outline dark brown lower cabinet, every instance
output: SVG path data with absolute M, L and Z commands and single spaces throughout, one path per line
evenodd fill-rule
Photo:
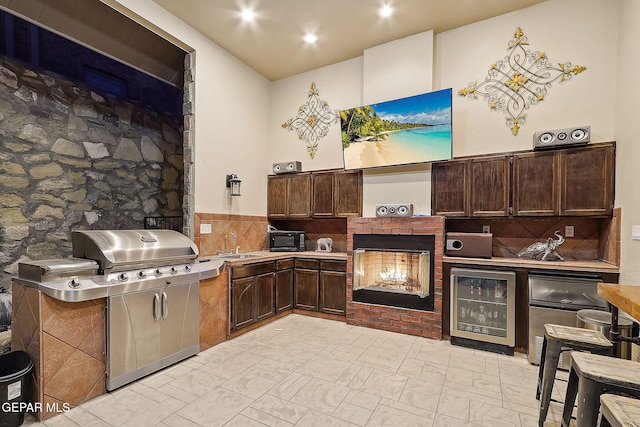
M 294 307 L 307 310 L 318 311 L 319 307 L 318 291 L 319 275 L 319 271 L 316 269 L 296 268 L 294 275 Z
M 329 314 L 346 315 L 346 261 L 295 259 L 294 291 L 294 308 L 323 312 Z
M 274 273 L 267 273 L 255 277 L 256 308 L 256 321 L 262 320 L 275 314 L 275 277 Z
M 232 281 L 231 292 L 232 310 L 231 308 L 232 322 L 232 330 L 238 329 L 249 325 L 255 322 L 255 285 L 254 287 L 255 280 L 252 276 L 247 278 L 237 279 Z
M 231 296 L 231 330 L 234 331 L 250 325 L 275 314 L 275 266 L 274 262 L 266 262 L 235 267 L 231 269 L 231 284 L 230 288 Z
M 287 310 L 293 307 L 293 259 L 287 259 L 285 260 L 280 260 L 276 261 L 275 286 L 275 295 L 276 301 L 275 308 L 276 312 Z
M 294 308 L 337 315 L 346 315 L 346 261 L 290 258 L 281 260 L 236 266 L 231 269 L 230 296 L 231 306 L 231 331 L 235 331 L 266 319 L 280 312 Z
M 320 261 L 319 292 L 320 311 L 331 314 L 346 315 L 346 261 Z

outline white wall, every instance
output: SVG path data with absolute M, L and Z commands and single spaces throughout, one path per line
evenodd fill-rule
M 616 79 L 617 83 L 615 113 L 615 134 L 617 142 L 616 197 L 616 205 L 622 207 L 621 254 L 621 272 L 620 283 L 635 284 L 640 285 L 640 241 L 631 240 L 631 225 L 640 225 L 640 200 L 638 188 L 638 166 L 640 162 L 640 122 L 637 111 L 638 96 L 637 83 L 637 71 L 640 67 L 640 58 L 637 54 L 637 44 L 640 39 L 640 28 L 637 23 L 640 18 L 640 3 L 636 0 L 620 0 L 618 28 L 618 58 Z
M 614 140 L 614 93 L 615 86 L 616 40 L 617 6 L 605 0 L 550 0 L 539 5 L 435 35 L 433 90 L 452 87 L 455 94 L 470 82 L 484 79 L 491 64 L 507 55 L 507 46 L 519 26 L 529 40 L 531 50 L 545 51 L 552 63 L 565 62 L 588 67 L 586 71 L 565 82 L 554 81 L 544 102 L 527 110 L 527 122 L 514 137 L 502 114 L 491 111 L 482 100 L 472 101 L 454 95 L 453 110 L 454 157 L 460 156 L 531 149 L 533 133 L 538 130 L 585 125 L 592 125 L 592 141 Z M 278 81 L 273 84 L 271 131 L 271 150 L 275 155 L 273 161 L 302 160 L 305 171 L 342 166 L 339 129 L 337 124 L 320 144 L 317 159 L 311 160 L 293 132 L 288 133 L 278 127 L 305 101 L 306 91 L 312 80 L 319 86 L 321 96 L 333 108 L 342 109 L 369 103 L 361 89 L 368 86 L 366 54 L 362 64 L 354 60 L 333 65 Z M 373 216 L 375 204 L 408 202 L 414 204 L 415 213 L 430 214 L 430 169 L 429 165 L 386 168 L 366 171 L 364 185 L 364 216 Z M 400 55 L 411 56 L 413 45 L 402 38 L 391 45 Z M 400 72 L 393 79 L 386 69 L 388 86 L 403 84 L 410 78 Z M 416 85 L 414 94 L 420 93 L 425 77 L 417 70 L 414 77 Z M 407 96 L 407 88 L 401 87 L 398 97 Z M 378 93 L 370 96 L 377 101 Z M 564 25 L 551 25 L 561 21 Z
M 320 98 L 328 102 L 332 109 L 340 110 L 377 102 L 410 96 L 430 91 L 432 86 L 433 31 L 422 33 L 387 43 L 367 50 L 362 57 L 325 67 L 274 82 L 272 96 L 271 136 L 273 161 L 301 160 L 304 170 L 317 170 L 343 167 L 340 125 L 339 121 L 331 125 L 329 134 L 319 142 L 318 151 L 313 159 L 308 155 L 305 143 L 298 138 L 295 132 L 285 130 L 278 126 L 296 114 L 298 107 L 306 102 L 310 84 L 314 81 L 320 92 Z M 414 203 L 414 213 L 428 214 L 430 209 L 430 169 L 428 165 L 386 168 L 365 171 L 363 195 L 363 216 L 375 216 L 375 204 L 388 203 Z
M 477 79 L 479 83 L 486 77 L 490 65 L 508 55 L 507 46 L 519 26 L 528 38 L 530 51 L 545 51 L 552 64 L 568 62 L 588 67 L 586 71 L 573 77 L 569 82 L 553 82 L 544 101 L 526 110 L 527 119 L 517 136 L 513 136 L 502 113 L 491 111 L 482 98 L 472 101 L 454 95 L 453 115 L 454 127 L 454 156 L 458 156 L 531 149 L 534 131 L 585 125 L 592 125 L 592 141 L 608 141 L 614 139 L 614 92 L 615 88 L 617 3 L 604 0 L 550 0 L 535 6 L 439 34 L 436 39 L 434 88 L 453 87 L 455 93 Z
M 482 100 L 472 101 L 454 95 L 454 156 L 531 149 L 534 131 L 584 125 L 592 125 L 592 141 L 617 140 L 616 205 L 623 208 L 621 282 L 640 283 L 640 242 L 631 240 L 631 225 L 640 223 L 640 203 L 637 199 L 636 169 L 640 159 L 640 144 L 635 140 L 640 131 L 636 111 L 635 70 L 640 69 L 640 60 L 635 53 L 640 34 L 637 22 L 640 17 L 640 4 L 635 0 L 549 0 L 533 7 L 435 35 L 433 90 L 452 87 L 455 93 L 472 81 L 484 79 L 490 64 L 507 56 L 507 45 L 517 27 L 521 27 L 533 50 L 545 51 L 553 63 L 564 62 L 586 66 L 587 70 L 565 83 L 554 82 L 545 100 L 527 111 L 527 122 L 514 137 L 500 113 L 490 111 Z M 305 171 L 342 167 L 339 125 L 333 126 L 329 135 L 322 140 L 316 158 L 311 160 L 304 145 L 294 134 L 281 128 L 281 124 L 295 114 L 297 107 L 305 103 L 311 81 L 315 82 L 323 99 L 333 108 L 342 109 L 364 104 L 364 58 L 360 57 L 279 81 L 270 82 L 149 0 L 116 0 L 196 50 L 196 207 L 196 212 L 264 215 L 266 211 L 266 176 L 273 161 L 302 160 Z M 429 213 L 429 165 L 369 170 L 365 176 L 365 215 L 372 215 L 375 202 L 413 202 L 418 213 Z M 241 176 L 243 196 L 230 203 L 224 183 L 224 175 L 234 172 Z
M 268 150 L 269 106 L 271 90 L 271 82 L 150 0 L 117 0 L 121 5 L 166 31 L 174 37 L 194 49 L 196 53 L 195 76 L 195 211 L 209 213 L 229 213 L 249 215 L 266 215 L 266 176 L 270 168 L 266 161 Z M 235 172 L 242 181 L 241 197 L 229 198 L 224 176 Z
M 267 160 L 272 163 L 296 160 L 302 162 L 303 170 L 317 170 L 343 167 L 341 146 L 340 125 L 339 120 L 330 126 L 329 134 L 320 140 L 318 144 L 318 149 L 313 159 L 308 155 L 306 143 L 299 139 L 295 131 L 285 129 L 280 126 L 289 119 L 295 117 L 299 107 L 307 102 L 311 83 L 315 83 L 318 90 L 320 99 L 327 101 L 332 110 L 338 110 L 358 106 L 363 95 L 362 76 L 363 58 L 359 58 L 324 67 L 288 78 L 272 82 L 272 95 L 270 109 L 271 114 L 269 130 L 270 151 Z

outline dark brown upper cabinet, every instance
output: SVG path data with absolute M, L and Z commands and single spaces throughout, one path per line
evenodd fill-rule
M 362 171 L 326 171 L 312 173 L 312 201 L 311 206 L 312 216 L 318 218 L 330 218 L 356 216 L 362 216 Z
M 491 156 L 473 158 L 436 163 L 432 167 L 432 214 L 450 217 L 496 217 L 509 215 L 510 173 L 510 166 L 509 155 Z
M 288 208 L 288 217 L 293 218 L 308 218 L 310 215 L 310 200 L 311 188 L 310 173 L 302 173 L 289 175 L 289 180 L 287 196 Z
M 576 149 L 564 150 L 558 153 L 560 166 L 560 215 L 573 216 L 612 216 L 614 198 L 615 148 L 613 144 Z
M 470 202 L 469 215 L 475 217 L 497 217 L 509 215 L 510 199 L 510 157 L 507 155 L 469 159 L 469 194 L 468 198 Z
M 268 218 L 337 218 L 362 215 L 362 171 L 331 170 L 309 173 L 281 175 L 272 175 L 268 177 Z
M 463 217 L 468 216 L 468 191 L 465 189 L 468 181 L 468 169 L 466 161 L 454 161 L 435 163 L 432 166 L 432 173 L 431 177 L 432 183 L 432 214 L 450 217 Z
M 513 215 L 522 216 L 554 216 L 558 214 L 558 204 L 559 172 L 558 157 L 554 151 L 537 151 L 539 152 L 517 153 L 513 155 Z
M 450 217 L 503 217 L 511 214 L 515 216 L 611 216 L 614 198 L 615 154 L 615 142 L 593 144 L 583 147 L 509 153 L 493 156 L 480 156 L 437 163 L 432 166 L 432 214 Z
M 334 187 L 335 185 L 334 172 L 320 172 L 312 174 L 312 215 L 315 217 L 319 217 L 332 218 L 334 215 L 335 194 Z
M 614 144 L 608 143 L 584 147 L 543 152 L 523 153 L 514 154 L 514 165 L 513 214 L 521 216 L 608 216 L 612 214 L 614 187 Z
M 301 173 L 297 174 L 273 175 L 268 177 L 267 198 L 267 215 L 271 218 L 308 218 L 310 215 L 311 182 L 310 173 Z
M 267 199 L 267 208 L 268 216 L 274 218 L 286 218 L 288 215 L 287 207 L 289 175 L 275 175 L 268 177 L 268 186 L 267 191 L 268 195 Z

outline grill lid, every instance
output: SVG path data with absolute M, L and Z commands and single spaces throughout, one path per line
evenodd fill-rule
M 117 271 L 136 267 L 159 266 L 177 263 L 192 262 L 198 255 L 198 248 L 189 238 L 178 232 L 171 230 L 84 230 L 72 232 L 72 251 L 74 257 L 91 259 L 98 262 L 101 271 Z

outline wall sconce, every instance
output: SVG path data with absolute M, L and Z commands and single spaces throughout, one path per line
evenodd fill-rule
M 226 187 L 231 189 L 230 190 L 230 196 L 240 196 L 240 189 L 241 181 L 236 174 L 229 174 L 231 175 L 226 175 Z

